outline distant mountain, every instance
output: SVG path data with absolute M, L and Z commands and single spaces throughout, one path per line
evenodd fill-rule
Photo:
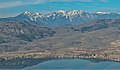
M 73 24 L 78 24 L 86 22 L 93 20 L 105 19 L 120 18 L 120 14 L 119 13 L 115 13 L 103 12 L 90 13 L 80 10 L 75 10 L 64 12 L 66 11 L 60 10 L 58 11 L 47 14 L 44 14 L 46 15 L 36 12 L 27 12 L 27 11 L 22 13 L 19 15 L 15 17 L 3 18 L 0 19 L 0 21 L 23 21 L 29 23 L 43 25 L 52 27 L 55 26 L 61 26 L 71 24 L 75 25 Z

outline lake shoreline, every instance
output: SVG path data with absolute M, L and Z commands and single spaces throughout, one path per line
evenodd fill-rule
M 16 59 L 9 59 L 9 60 L 5 60 L 5 61 L 3 61 L 3 64 L 4 62 L 7 63 L 8 62 L 8 64 L 11 62 L 16 61 L 16 62 L 12 63 L 13 64 L 13 68 L 12 68 L 12 65 L 10 65 L 11 66 L 11 68 L 9 67 L 9 65 L 6 64 L 4 64 L 8 66 L 8 68 L 5 66 L 2 69 L 23 69 L 27 67 L 30 67 L 39 64 L 39 63 L 42 63 L 47 61 L 51 61 L 51 60 L 62 60 L 62 59 L 82 59 L 82 60 L 88 60 L 88 61 L 91 61 L 92 63 L 99 63 L 100 62 L 110 61 L 110 62 L 117 62 L 117 63 L 120 63 L 120 61 L 106 60 L 105 59 L 96 59 L 96 58 L 43 58 L 42 60 L 41 58 L 16 58 Z M 23 65 L 22 67 L 19 67 L 19 64 L 22 64 Z M 0 61 L 0 67 L 2 67 L 1 64 L 2 62 Z M 14 65 L 14 63 L 19 63 L 19 64 Z M 15 65 L 17 67 L 18 66 L 18 68 L 14 68 Z M 28 63 L 28 65 L 25 64 Z M 21 63 L 24 62 L 23 64 Z M 25 62 L 27 62 L 25 63 Z M 1 69 L 1 68 L 0 68 Z
M 106 51 L 106 49 L 100 51 L 100 49 L 93 49 L 77 48 L 63 48 L 65 49 L 52 50 L 44 49 L 34 50 L 22 51 L 10 52 L 6 52 L 0 53 L 0 65 L 1 65 L 0 67 L 2 67 L 2 64 L 10 66 L 10 65 L 13 66 L 22 64 L 23 66 L 20 67 L 20 69 L 25 67 L 28 66 L 35 65 L 44 61 L 52 60 L 67 59 L 84 59 L 89 60 L 96 63 L 98 62 L 105 61 L 119 62 L 120 64 L 120 61 L 119 54 L 115 52 L 115 53 L 102 52 L 102 51 Z M 34 65 L 34 61 L 35 59 L 35 63 Z M 10 60 L 11 64 L 9 62 Z M 9 64 L 6 63 L 8 62 Z M 116 57 L 113 57 L 114 56 Z M 27 66 L 24 66 L 25 65 Z

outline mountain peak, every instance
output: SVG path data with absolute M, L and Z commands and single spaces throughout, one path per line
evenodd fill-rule
M 39 16 L 37 17 L 42 16 L 42 14 L 37 12 L 32 12 L 26 11 L 21 14 L 19 15 L 30 16 L 34 16 L 32 17 L 37 16 Z
M 65 13 L 65 11 L 63 10 L 58 10 L 57 13 Z
M 71 10 L 73 11 L 68 11 L 67 14 L 69 15 L 73 15 L 85 13 L 84 12 L 83 10 Z
M 26 14 L 30 14 L 32 13 L 28 11 L 24 11 L 26 12 L 21 13 L 25 15 Z
M 31 15 L 32 14 L 37 15 L 41 15 L 43 14 L 36 12 L 32 12 L 26 11 L 21 14 L 26 15 Z
M 17 16 L 15 17 L 20 19 L 21 19 L 21 18 L 26 21 L 37 21 L 38 18 L 40 18 L 44 17 L 44 15 L 37 12 L 32 12 L 26 11 Z
M 96 14 L 112 14 L 109 12 L 96 12 Z

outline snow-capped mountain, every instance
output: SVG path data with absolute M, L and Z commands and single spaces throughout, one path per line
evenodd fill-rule
M 37 18 L 43 18 L 45 16 L 41 14 L 36 12 L 26 12 L 28 11 L 24 12 L 16 17 L 17 18 L 22 18 L 27 21 L 33 21 L 37 21 Z M 29 19 L 30 19 L 31 20 L 29 20 Z
M 120 14 L 119 13 L 115 13 L 103 12 L 90 13 L 80 10 L 75 10 L 64 12 L 66 11 L 61 10 L 47 14 L 44 14 L 46 15 L 36 12 L 27 12 L 29 11 L 24 12 L 19 15 L 15 17 L 5 18 L 1 18 L 0 21 L 25 21 L 25 22 L 37 24 L 42 25 L 51 26 L 49 27 L 57 26 L 61 26 L 69 24 L 79 24 L 85 22 L 91 21 L 94 20 L 105 19 L 109 19 L 120 18 Z

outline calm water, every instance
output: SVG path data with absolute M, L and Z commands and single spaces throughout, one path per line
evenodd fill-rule
M 76 59 L 62 59 L 58 60 L 52 60 L 41 63 L 38 64 L 33 66 L 24 68 L 24 70 L 33 69 L 120 69 L 120 63 L 108 61 L 100 62 L 98 62 L 94 63 L 96 62 L 91 62 L 90 60 Z

